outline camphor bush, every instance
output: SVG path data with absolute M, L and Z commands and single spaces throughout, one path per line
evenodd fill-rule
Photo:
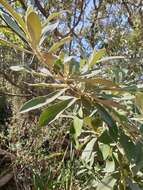
M 4 44 L 32 57 L 30 64 L 14 65 L 9 68 L 14 72 L 18 72 L 21 75 L 31 75 L 34 79 L 23 83 L 27 89 L 31 89 L 34 93 L 28 101 L 21 105 L 20 114 L 19 118 L 28 112 L 30 116 L 34 113 L 38 113 L 35 117 L 38 121 L 31 122 L 27 130 L 30 135 L 28 138 L 31 143 L 31 148 L 27 147 L 26 151 L 27 157 L 24 156 L 24 147 L 26 147 L 26 136 L 23 136 L 23 144 L 19 149 L 19 153 L 21 160 L 15 160 L 15 164 L 20 167 L 23 167 L 30 178 L 26 182 L 31 187 L 38 190 L 51 189 L 98 189 L 96 190 L 105 189 L 142 189 L 143 185 L 142 168 L 143 168 L 142 129 L 143 95 L 141 85 L 135 84 L 132 80 L 125 82 L 126 78 L 123 74 L 128 70 L 115 70 L 116 63 L 125 63 L 130 61 L 129 57 L 118 55 L 111 56 L 105 47 L 103 47 L 97 50 L 94 48 L 89 56 L 82 55 L 82 50 L 80 57 L 69 55 L 67 48 L 70 43 L 71 50 L 73 47 L 71 42 L 77 37 L 71 31 L 65 36 L 55 41 L 51 34 L 56 31 L 60 24 L 59 20 L 70 15 L 70 10 L 65 10 L 51 13 L 47 18 L 42 17 L 40 13 L 30 6 L 26 10 L 25 12 L 17 13 L 13 7 L 5 0 L 0 0 L 2 8 L 1 13 L 2 23 L 8 25 L 8 30 L 11 29 L 10 34 L 19 36 L 17 43 L 7 40 L 6 32 L 2 30 L 1 40 L 1 44 Z M 16 178 L 22 180 L 27 177 L 22 174 Z M 48 138 L 42 143 L 45 131 Z M 16 148 L 11 149 L 16 156 Z M 34 65 L 34 59 L 36 59 L 36 65 Z M 61 23 L 61 30 L 64 28 Z M 121 80 L 119 79 L 122 73 Z M 115 62 L 115 65 L 111 65 Z

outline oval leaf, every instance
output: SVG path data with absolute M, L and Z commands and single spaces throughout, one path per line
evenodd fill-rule
M 31 38 L 31 42 L 33 46 L 35 46 L 39 45 L 41 34 L 42 31 L 41 24 L 40 20 L 38 16 L 34 11 L 30 10 L 29 12 L 29 10 L 27 11 L 28 13 L 26 17 L 26 23 L 29 34 Z

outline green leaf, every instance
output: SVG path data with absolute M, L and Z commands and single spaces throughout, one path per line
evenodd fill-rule
M 142 190 L 137 183 L 132 180 L 133 179 L 127 178 L 127 180 L 126 180 L 129 185 L 130 189 L 131 190 Z
M 47 37 L 49 32 L 51 32 L 57 28 L 59 23 L 60 22 L 57 22 L 53 24 L 47 24 L 47 26 L 45 26 L 42 30 L 42 36 L 40 40 L 39 45 L 41 45 Z
M 100 115 L 100 116 L 107 125 L 108 125 L 109 133 L 116 142 L 118 135 L 118 129 L 116 123 L 112 118 L 108 112 L 107 112 L 105 108 L 98 104 L 97 106 L 96 106 Z
M 23 39 L 26 40 L 26 37 L 24 33 L 20 28 L 16 22 L 12 20 L 10 16 L 9 16 L 4 13 L 2 13 L 2 17 L 8 26 L 17 34 Z
M 135 101 L 137 106 L 142 114 L 143 114 L 143 92 L 138 92 L 135 97 Z
M 0 2 L 8 12 L 15 20 L 20 27 L 22 28 L 25 33 L 26 33 L 27 30 L 26 29 L 25 23 L 24 22 L 20 15 L 17 13 L 15 11 L 5 0 L 1 0 Z
M 49 24 L 42 29 L 42 35 L 44 35 L 48 33 L 48 32 L 52 32 L 54 30 L 58 27 L 59 22 L 57 22 L 53 24 Z
M 75 115 L 73 122 L 74 130 L 75 134 L 74 134 L 76 138 L 79 136 L 80 136 L 82 129 L 83 123 L 83 119 L 81 119 L 76 116 Z
M 59 18 L 61 14 L 65 12 L 70 12 L 67 10 L 63 10 L 59 12 L 54 12 L 50 14 L 45 22 L 44 21 L 43 27 L 44 27 L 51 21 L 56 18 Z
M 22 107 L 20 111 L 20 113 L 22 113 L 29 112 L 29 111 L 37 109 L 42 107 L 52 102 L 60 96 L 65 92 L 65 89 L 62 89 L 64 90 L 54 92 L 49 94 L 45 96 L 40 96 L 32 99 L 25 103 Z
M 72 39 L 70 36 L 68 36 L 62 39 L 58 42 L 53 44 L 53 45 L 49 50 L 48 52 L 51 53 L 55 52 L 58 48 L 64 44 Z
M 140 132 L 143 137 L 143 124 L 140 124 L 139 129 Z
M 110 173 L 115 171 L 115 163 L 113 157 L 112 160 L 107 159 L 106 161 L 106 165 L 104 169 L 104 172 Z
M 27 85 L 35 87 L 41 87 L 45 88 L 43 87 L 54 88 L 65 88 L 69 86 L 65 83 L 65 84 L 51 83 L 37 83 L 33 84 L 27 83 Z
M 73 137 L 73 141 L 75 145 L 75 146 L 78 150 L 79 146 L 79 143 L 78 138 L 81 134 L 83 125 L 83 119 L 80 119 L 83 117 L 83 113 L 81 107 L 78 112 L 78 114 L 80 117 L 80 118 L 77 116 L 74 116 L 73 119 L 73 124 L 71 128 L 71 133 Z
M 104 160 L 106 160 L 110 155 L 111 157 L 111 151 L 112 153 L 111 148 L 112 147 L 106 144 L 99 144 L 99 147 L 102 153 Z
M 98 185 L 96 190 L 113 190 L 113 189 L 115 185 L 117 180 L 111 176 L 105 176 L 103 179 Z
M 98 138 L 98 141 L 103 142 L 101 143 L 108 144 L 113 143 L 113 138 L 110 136 L 109 131 L 110 130 L 105 129 L 102 133 Z
M 26 16 L 26 23 L 28 31 L 29 34 L 31 39 L 30 39 L 33 46 L 35 47 L 39 45 L 41 35 L 42 31 L 42 28 L 41 23 L 39 17 L 33 10 L 29 8 L 27 11 Z
M 9 68 L 13 71 L 22 71 L 26 69 L 25 67 L 21 65 L 16 65 L 18 66 L 12 66 Z
M 90 140 L 87 144 L 82 153 L 81 158 L 84 162 L 89 163 L 87 162 L 91 161 L 92 156 L 94 156 L 93 153 L 94 153 L 93 150 L 95 143 L 97 139 L 95 138 L 94 138 Z
M 131 138 L 124 133 L 124 132 L 120 130 L 120 134 L 121 132 L 120 136 L 119 141 L 121 145 L 124 150 L 126 156 L 130 163 L 131 162 L 135 162 L 136 158 L 136 147 Z
M 51 13 L 48 17 L 46 21 L 46 23 L 51 21 L 51 20 L 59 17 L 61 13 L 62 12 L 53 12 L 55 13 Z
M 92 54 L 91 55 L 88 62 L 89 67 L 91 67 L 95 64 L 96 64 L 99 59 L 106 53 L 106 50 L 107 49 L 103 48 L 97 51 L 94 49 Z
M 83 119 L 78 118 L 80 117 L 75 116 L 73 120 L 74 132 L 76 133 L 74 135 L 76 138 L 80 136 L 83 124 Z M 83 115 L 81 107 L 79 111 L 79 116 L 82 117 Z
M 48 125 L 49 124 L 58 118 L 60 115 L 61 114 L 65 111 L 64 110 L 71 106 L 73 104 L 74 104 L 77 99 L 75 98 L 71 98 L 73 99 L 70 99 L 63 101 L 60 102 L 52 105 L 45 109 L 40 116 L 39 121 L 40 126 Z
M 98 63 L 103 62 L 105 62 L 113 60 L 121 59 L 125 59 L 125 57 L 123 56 L 108 56 L 110 57 L 106 57 L 97 61 Z
M 110 80 L 106 79 L 102 77 L 95 77 L 93 78 L 75 78 L 75 80 L 82 82 L 88 83 L 89 85 L 93 85 L 94 86 L 98 84 L 100 84 L 108 86 L 116 86 L 117 88 L 118 85 Z

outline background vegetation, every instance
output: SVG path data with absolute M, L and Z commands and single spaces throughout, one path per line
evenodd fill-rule
M 112 0 L 45 0 L 0 0 L 0 79 L 0 189 L 5 190 L 81 190 L 112 190 L 143 190 L 143 120 L 142 116 L 143 112 L 142 74 L 143 54 L 143 0 L 136 1 Z

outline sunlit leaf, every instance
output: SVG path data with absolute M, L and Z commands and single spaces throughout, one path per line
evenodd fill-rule
M 76 99 L 77 98 L 73 98 L 71 99 L 62 101 L 58 103 L 52 105 L 45 109 L 40 116 L 39 121 L 39 125 L 42 126 L 50 124 L 52 122 L 58 118 L 64 111 L 66 109 L 75 103 Z
M 31 10 L 27 10 L 26 19 L 26 23 L 29 34 L 31 38 L 31 42 L 34 47 L 38 46 L 39 44 L 42 31 L 41 23 L 39 17 L 35 12 L 30 9 Z
M 102 49 L 101 49 L 97 51 L 94 49 L 92 54 L 91 55 L 88 62 L 89 67 L 90 67 L 97 63 L 98 60 L 106 53 L 106 49 L 104 48 Z
M 84 162 L 88 163 L 90 160 L 92 156 L 94 146 L 97 139 L 95 138 L 94 138 L 88 142 L 82 153 L 81 158 Z
M 18 66 L 11 66 L 10 69 L 14 71 L 21 71 L 25 70 L 24 66 L 16 65 Z
M 76 78 L 76 80 L 81 82 L 85 82 L 91 85 L 95 85 L 94 86 L 98 84 L 100 84 L 110 86 L 119 86 L 117 84 L 108 79 L 96 77 L 97 78 L 93 77 L 95 78 Z
M 26 29 L 25 23 L 24 22 L 20 15 L 17 13 L 15 11 L 5 0 L 0 0 L 0 2 L 12 17 L 14 18 L 18 25 L 22 28 L 25 33 L 26 33 L 27 30 Z
M 15 21 L 11 19 L 11 17 L 4 13 L 2 13 L 2 16 L 7 25 L 17 34 L 23 39 L 26 40 L 26 37 L 24 33 Z
M 135 102 L 141 113 L 143 114 L 143 93 L 142 92 L 138 92 L 135 97 Z
M 80 119 L 83 117 L 83 113 L 81 107 L 78 113 L 78 114 L 80 117 L 80 118 L 77 116 L 74 117 L 73 122 L 74 131 L 74 135 L 77 139 L 78 136 L 80 136 L 82 129 L 83 123 L 83 119 Z
M 54 19 L 59 18 L 60 15 L 65 12 L 69 12 L 69 10 L 61 10 L 63 11 L 55 12 L 51 13 L 46 20 L 43 25 L 44 28 L 48 23 Z
M 39 44 L 39 45 L 43 45 L 42 44 L 47 37 L 49 32 L 51 32 L 57 28 L 59 23 L 60 22 L 57 22 L 52 24 L 47 24 L 44 28 L 43 26 L 41 38 Z
M 40 54 L 40 55 L 43 59 L 45 64 L 46 63 L 49 67 L 52 67 L 55 62 L 57 58 L 56 56 L 51 53 L 41 51 Z
M 32 99 L 25 103 L 20 110 L 21 113 L 23 113 L 33 110 L 40 108 L 52 102 L 60 96 L 65 92 L 65 89 L 62 89 L 64 90 L 54 92 L 49 94 L 45 96 L 40 96 Z
M 56 29 L 59 23 L 60 22 L 56 22 L 52 24 L 49 24 L 42 29 L 42 35 L 44 35 L 48 33 L 49 32 L 51 32 Z
M 64 44 L 72 39 L 70 36 L 68 36 L 55 43 L 53 45 L 49 50 L 48 52 L 51 53 L 55 52 L 58 48 Z
M 111 190 L 114 188 L 114 184 L 115 185 L 117 180 L 111 176 L 105 176 L 103 179 L 98 185 L 96 190 Z
M 106 160 L 110 155 L 111 157 L 111 151 L 112 153 L 111 148 L 109 145 L 105 144 L 103 144 L 99 143 L 99 147 L 102 153 L 104 160 Z
M 98 63 L 103 62 L 105 62 L 113 60 L 121 59 L 125 59 L 125 57 L 123 56 L 108 56 L 110 57 L 106 57 L 97 61 Z
M 104 169 L 104 172 L 109 173 L 116 171 L 115 170 L 115 163 L 113 158 L 111 159 L 110 157 L 110 161 L 108 158 L 106 161 L 106 165 Z
M 108 125 L 109 129 L 108 127 L 109 131 L 109 133 L 116 142 L 118 134 L 118 129 L 116 123 L 112 118 L 108 112 L 107 112 L 105 108 L 100 105 L 98 105 L 96 106 L 100 115 L 100 116 L 104 122 Z
M 27 83 L 27 85 L 35 87 L 41 87 L 46 88 L 44 87 L 51 88 L 65 88 L 69 86 L 66 84 L 50 83 L 39 83 L 33 84 Z

